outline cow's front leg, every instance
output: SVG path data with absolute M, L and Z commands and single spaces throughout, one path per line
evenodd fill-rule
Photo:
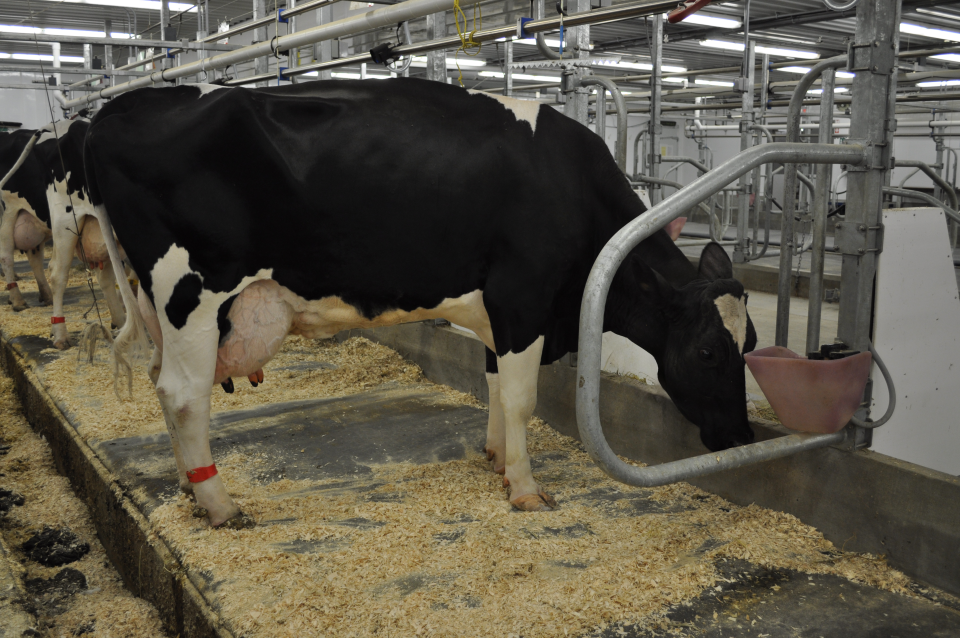
M 7 206 L 0 223 L 0 262 L 3 266 L 5 287 L 8 293 L 8 301 L 13 306 L 13 310 L 18 312 L 28 308 L 19 289 L 14 272 L 14 229 L 17 213 L 12 206 Z
M 489 410 L 486 443 L 484 449 L 494 471 L 499 474 L 504 474 L 506 459 L 506 434 L 503 408 L 501 403 L 499 374 L 487 372 L 486 376 L 489 394 Z
M 53 297 L 51 287 L 47 280 L 43 266 L 44 244 L 42 243 L 31 251 L 27 251 L 28 261 L 35 276 L 38 287 L 39 295 L 39 305 L 44 306 L 52 305 Z
M 70 230 L 73 221 L 56 218 L 52 221 L 54 246 L 50 264 L 50 273 L 53 291 L 52 334 L 54 345 L 57 349 L 64 350 L 71 346 L 64 315 L 63 300 L 69 277 L 69 271 L 72 264 L 78 238 L 76 234 Z
M 122 327 L 126 319 L 125 311 L 116 286 L 116 279 L 113 267 L 111 262 L 108 260 L 103 263 L 103 268 L 97 271 L 99 285 L 111 315 L 111 323 L 113 328 L 118 328 Z
M 189 324 L 185 329 L 177 331 L 176 338 L 164 338 L 163 364 L 160 370 L 156 390 L 172 433 L 170 438 L 178 442 L 187 480 L 192 486 L 197 506 L 205 510 L 211 525 L 238 528 L 252 526 L 253 521 L 242 513 L 227 492 L 213 461 L 209 441 L 210 399 L 216 363 L 218 330 Z
M 504 417 L 506 448 L 504 484 L 510 486 L 510 502 L 516 509 L 531 511 L 548 511 L 557 506 L 554 499 L 541 490 L 533 477 L 526 442 L 526 426 L 536 406 L 538 374 L 544 340 L 541 336 L 523 352 L 507 354 L 497 359 L 500 381 L 500 400 Z

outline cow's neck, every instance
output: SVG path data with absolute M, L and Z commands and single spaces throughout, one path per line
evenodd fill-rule
M 625 261 L 611 286 L 606 305 L 604 320 L 604 331 L 612 332 L 629 340 L 653 356 L 659 362 L 664 353 L 669 329 L 668 319 L 662 309 L 650 296 L 638 294 L 638 277 L 640 273 L 635 261 L 636 257 L 632 254 Z

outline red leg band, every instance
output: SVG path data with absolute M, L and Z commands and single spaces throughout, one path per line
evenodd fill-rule
M 10 290 L 14 288 L 18 288 L 18 284 L 17 282 L 14 282 L 6 284 L 6 290 Z
M 189 482 L 194 483 L 202 482 L 218 474 L 218 471 L 214 463 L 213 465 L 206 467 L 202 467 L 186 471 L 186 474 Z
M 51 317 L 51 323 L 54 324 L 58 324 L 65 323 L 65 317 L 58 317 L 55 316 Z

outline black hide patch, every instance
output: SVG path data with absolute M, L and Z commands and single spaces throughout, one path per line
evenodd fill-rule
M 191 273 L 184 276 L 178 281 L 168 302 L 165 307 L 165 313 L 173 327 L 179 330 L 184 327 L 190 314 L 199 306 L 202 287 L 202 281 L 198 274 Z
M 733 279 L 733 268 L 731 260 L 724 249 L 718 243 L 712 242 L 705 246 L 700 258 L 699 269 L 699 274 L 705 279 L 712 281 L 719 279 Z
M 238 295 L 233 295 L 226 300 L 218 309 L 217 324 L 219 332 L 219 339 L 218 346 L 222 346 L 227 338 L 232 328 L 232 323 L 227 316 L 234 302 Z

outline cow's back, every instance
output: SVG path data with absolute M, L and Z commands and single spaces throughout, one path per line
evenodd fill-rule
M 576 291 L 570 305 L 575 312 L 587 271 L 606 239 L 643 209 L 598 136 L 548 107 L 516 112 L 492 97 L 433 82 L 399 79 L 376 82 L 332 81 L 256 90 L 183 87 L 134 91 L 112 101 L 94 119 L 87 142 L 87 160 L 94 203 L 105 203 L 121 243 L 131 248 L 129 256 L 149 292 L 149 271 L 174 243 L 188 250 L 192 268 L 204 275 L 204 288 L 226 290 L 261 268 L 273 268 L 273 279 L 309 300 L 337 294 L 369 313 L 388 307 L 434 307 L 441 299 L 483 288 L 491 277 L 511 277 L 518 286 L 533 282 L 548 295 Z

